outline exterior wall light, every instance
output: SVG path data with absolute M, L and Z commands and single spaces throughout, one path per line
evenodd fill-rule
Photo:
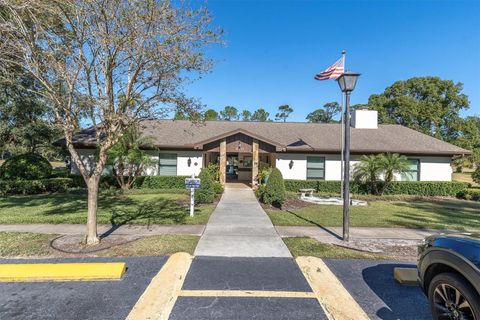
M 189 157 L 187 161 L 188 168 L 189 167 L 191 167 L 192 161 L 190 157 Z
M 289 163 L 289 167 L 291 170 L 294 164 L 294 162 L 292 159 Z

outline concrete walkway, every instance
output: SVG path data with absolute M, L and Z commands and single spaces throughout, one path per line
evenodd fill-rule
M 250 257 L 291 257 L 291 254 L 273 226 L 270 220 L 258 202 L 253 192 L 250 188 L 231 188 L 227 185 L 221 199 L 208 222 L 205 231 L 198 244 L 195 251 L 196 256 Z
M 203 233 L 205 226 L 203 225 L 123 225 L 114 227 L 110 225 L 100 224 L 98 227 L 98 235 L 110 234 L 117 235 L 130 235 L 147 236 L 152 235 L 175 234 L 195 235 L 199 236 Z M 67 235 L 85 234 L 85 224 L 14 224 L 8 225 L 4 224 L 0 224 L 0 232 L 24 232 L 41 233 Z

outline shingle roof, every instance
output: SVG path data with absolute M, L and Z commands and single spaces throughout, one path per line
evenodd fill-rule
M 240 130 L 251 133 L 258 137 L 264 137 L 271 142 L 276 142 L 278 150 L 304 152 L 341 152 L 341 124 L 325 124 L 282 122 L 253 122 L 231 121 L 207 121 L 203 123 L 195 124 L 185 120 L 144 120 L 141 124 L 142 135 L 150 137 L 155 146 L 161 148 L 198 148 L 198 144 L 213 137 L 225 135 Z M 358 153 L 397 152 L 406 154 L 447 155 L 468 154 L 472 152 L 400 125 L 379 125 L 377 129 L 351 129 L 351 152 Z M 83 131 L 74 138 L 75 145 L 94 146 L 95 142 L 92 137 L 92 129 Z

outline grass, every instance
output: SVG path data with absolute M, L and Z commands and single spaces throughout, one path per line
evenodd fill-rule
M 47 234 L 31 233 L 7 232 L 0 232 L 0 257 L 14 257 L 37 256 L 47 256 L 51 255 L 51 248 L 49 247 L 49 243 L 56 235 Z
M 184 194 L 164 194 L 153 193 L 149 194 L 103 195 L 99 197 L 97 220 L 101 224 L 113 224 L 117 225 L 126 224 L 205 224 L 214 208 L 214 204 L 196 206 L 194 217 L 189 217 L 188 196 Z M 0 224 L 66 223 L 71 224 L 81 224 L 86 223 L 87 200 L 85 194 L 51 194 L 49 195 L 21 196 L 12 196 L 0 198 Z
M 154 255 L 156 256 L 169 255 L 178 252 L 186 252 L 192 255 L 199 240 L 199 236 L 185 235 L 160 235 L 158 236 L 149 236 L 127 244 L 114 247 L 106 251 L 99 252 L 99 255 L 104 256 L 150 256 Z
M 363 252 L 350 249 L 328 244 L 321 243 L 311 238 L 305 237 L 294 237 L 292 238 L 283 238 L 283 240 L 294 257 L 303 256 L 310 256 L 322 258 L 341 259 L 385 259 L 385 257 L 379 254 Z
M 157 256 L 169 255 L 178 252 L 186 252 L 192 254 L 199 239 L 197 236 L 185 235 L 159 235 L 155 236 L 149 236 L 126 244 L 120 245 L 94 253 L 97 256 Z M 0 257 L 45 257 L 66 256 L 65 254 L 55 250 L 49 246 L 50 241 L 58 235 L 34 233 L 14 232 L 0 232 Z
M 441 200 L 401 201 L 378 201 L 370 202 L 368 206 L 352 206 L 350 210 L 350 225 L 354 227 L 398 227 L 422 229 L 451 229 L 464 230 L 480 228 L 480 202 L 450 199 Z M 342 206 L 330 205 L 313 205 L 290 211 L 266 210 L 274 225 L 307 226 L 317 225 L 334 227 L 342 225 Z
M 452 176 L 452 180 L 454 181 L 465 182 L 472 184 L 472 186 L 480 186 L 480 185 L 474 182 L 472 178 L 472 172 L 466 172 L 458 173 L 454 172 Z

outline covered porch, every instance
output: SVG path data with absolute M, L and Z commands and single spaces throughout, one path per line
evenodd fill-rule
M 265 138 L 257 136 L 243 130 L 236 130 L 200 143 L 196 147 L 204 151 L 203 157 L 204 161 L 203 165 L 207 166 L 211 163 L 219 164 L 220 170 L 220 180 L 223 185 L 227 183 L 231 184 L 238 183 L 242 183 L 255 188 L 259 183 L 258 179 L 259 171 L 267 167 L 275 167 L 276 161 L 276 149 L 281 147 L 276 143 Z

